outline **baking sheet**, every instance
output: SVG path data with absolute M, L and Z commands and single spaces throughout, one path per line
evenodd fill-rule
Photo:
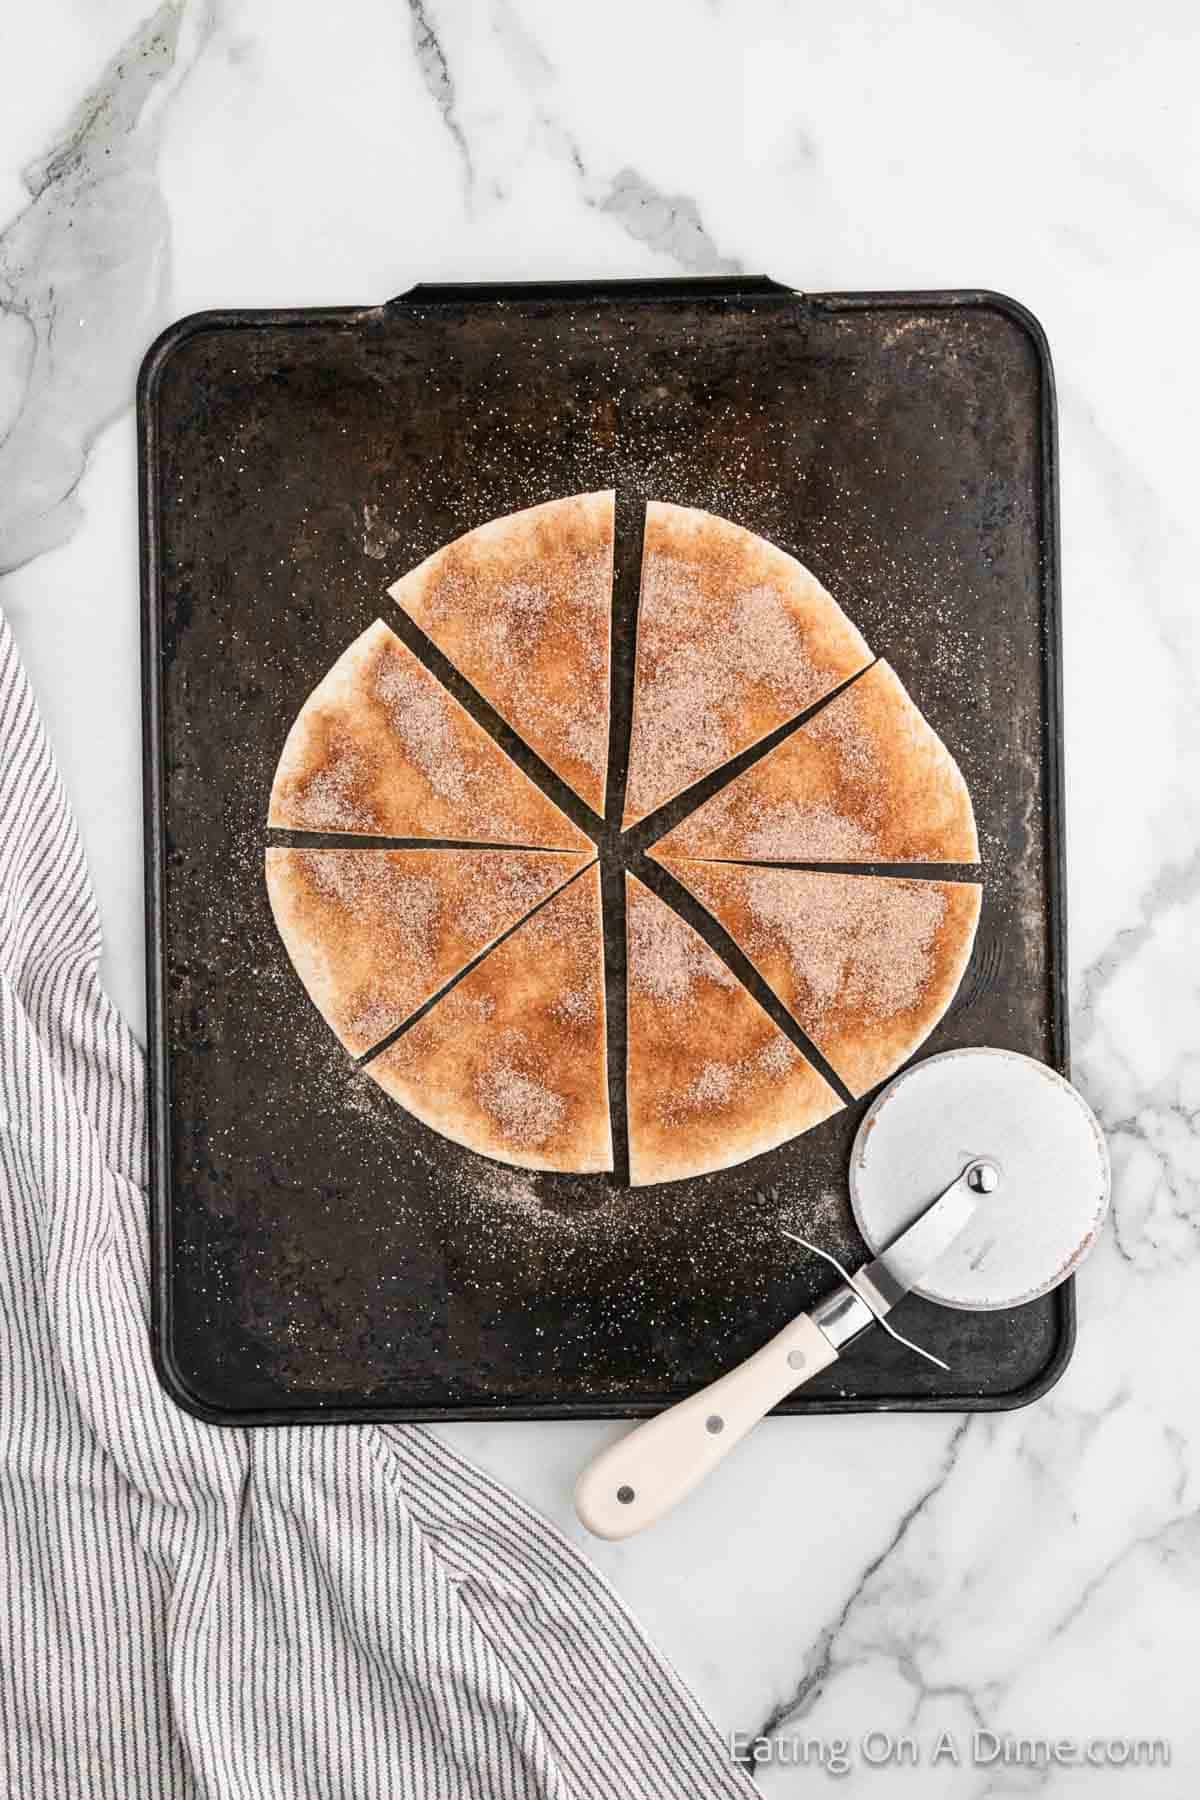
M 979 819 L 986 897 L 976 953 L 955 1003 L 920 1054 L 983 1042 L 1027 1052 L 1067 1073 L 1053 390 L 1042 333 L 1016 304 L 980 294 L 800 296 L 762 281 L 495 289 L 421 288 L 381 308 L 195 315 L 170 329 L 147 356 L 140 383 L 155 1344 L 161 1377 L 184 1406 L 218 1421 L 639 1414 L 676 1398 L 735 1363 L 829 1286 L 828 1270 L 779 1235 L 784 1222 L 854 1262 L 863 1254 L 845 1193 L 848 1152 L 865 1100 L 798 1140 L 736 1169 L 682 1184 L 630 1191 L 621 1178 L 526 1175 L 449 1144 L 407 1115 L 350 1063 L 302 991 L 275 933 L 261 876 L 267 796 L 283 737 L 307 693 L 354 636 L 382 615 L 478 717 L 480 702 L 385 596 L 386 584 L 440 544 L 487 518 L 568 492 L 617 488 L 616 695 L 627 706 L 643 504 L 653 496 L 718 511 L 801 556 L 895 669 L 964 768 Z M 1074 1328 L 1070 1287 L 1014 1312 L 971 1316 L 907 1299 L 900 1325 L 952 1364 L 947 1376 L 874 1333 L 782 1410 L 1008 1406 L 1040 1393 L 1066 1364 Z M 605 885 L 615 897 L 623 850 L 604 832 Z M 564 787 L 544 784 L 581 824 L 590 816 Z M 505 749 L 532 770 L 520 740 L 501 730 Z M 613 714 L 618 765 L 628 721 Z

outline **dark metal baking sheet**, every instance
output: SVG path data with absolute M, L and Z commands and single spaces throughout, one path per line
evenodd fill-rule
M 173 326 L 147 354 L 140 383 L 154 1339 L 161 1378 L 183 1406 L 216 1421 L 632 1415 L 658 1408 L 742 1358 L 827 1286 L 827 1270 L 779 1237 L 782 1218 L 857 1259 L 844 1176 L 863 1101 L 778 1151 L 704 1180 L 635 1191 L 606 1178 L 524 1177 L 450 1144 L 409 1117 L 349 1063 L 296 981 L 272 927 L 260 869 L 269 783 L 286 730 L 309 690 L 355 635 L 383 615 L 479 717 L 482 704 L 390 605 L 385 584 L 441 543 L 488 517 L 572 491 L 614 485 L 618 492 L 617 638 L 633 622 L 642 502 L 653 496 L 714 509 L 795 552 L 816 571 L 903 679 L 964 767 L 980 818 L 986 902 L 975 957 L 954 1005 L 920 1054 L 977 1042 L 1012 1047 L 1067 1070 L 1054 400 L 1043 333 L 1016 303 L 985 293 L 802 296 L 760 280 L 506 288 L 421 288 L 381 308 L 198 314 Z M 950 1361 L 947 1376 L 875 1333 L 782 1410 L 1008 1407 L 1040 1394 L 1065 1367 L 1074 1334 L 1071 1287 L 1011 1313 L 971 1315 L 906 1300 L 903 1327 Z M 510 732 L 496 734 L 525 768 L 537 765 Z M 619 850 L 610 832 L 603 846 L 611 888 Z M 586 809 L 548 783 L 581 823 Z

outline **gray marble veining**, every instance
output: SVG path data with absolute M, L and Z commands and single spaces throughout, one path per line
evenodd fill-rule
M 75 495 L 92 441 L 106 422 L 129 405 L 134 373 L 159 314 L 169 249 L 169 221 L 155 174 L 158 139 L 157 95 L 174 73 L 181 20 L 181 6 L 167 0 L 118 51 L 48 148 L 29 162 L 22 174 L 31 202 L 0 234 L 0 313 L 6 329 L 7 411 L 0 447 L 0 570 L 12 569 L 62 542 L 81 522 Z

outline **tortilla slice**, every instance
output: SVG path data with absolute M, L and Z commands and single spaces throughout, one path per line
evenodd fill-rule
M 957 764 L 887 663 L 878 661 L 818 713 L 665 836 L 657 848 L 676 856 L 771 862 L 977 862 L 979 846 L 970 794 Z
M 610 491 L 565 497 L 493 520 L 447 544 L 388 589 L 391 596 L 538 755 L 599 815 L 604 811 L 609 729 L 614 493 Z
M 286 740 L 274 780 L 268 818 L 270 826 L 329 833 L 462 840 L 590 851 L 592 843 L 524 774 L 382 621 L 376 621 L 342 654 L 304 704 Z
M 434 1130 L 474 1151 L 523 1168 L 589 1173 L 612 1168 L 604 1008 L 604 953 L 598 865 L 592 867 L 538 910 L 436 1002 L 426 1015 L 363 1068 L 396 1100 Z
M 680 1180 L 732 1166 L 806 1131 L 839 1110 L 842 1102 L 699 935 L 633 876 L 627 874 L 627 1093 L 631 1184 L 636 1185 Z
M 788 721 L 869 664 L 872 656 L 862 636 L 814 576 L 795 559 L 762 538 L 722 518 L 694 509 L 652 501 L 647 508 L 638 621 L 634 705 L 624 823 L 625 829 Z
M 388 850 L 341 847 L 320 850 L 276 848 L 266 850 L 266 880 L 272 911 L 287 952 L 314 1004 L 351 1055 L 362 1055 L 389 1034 L 465 966 L 582 868 L 584 857 L 553 852 L 489 850 Z
M 949 1006 L 970 960 L 980 913 L 982 890 L 977 884 L 663 859 L 665 866 L 719 920 L 854 1095 L 859 1096 L 897 1070 L 932 1031 Z

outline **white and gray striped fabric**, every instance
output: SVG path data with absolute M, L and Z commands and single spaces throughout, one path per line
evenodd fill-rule
M 603 1579 L 556 1529 L 418 1428 L 361 1426 L 232 1431 L 207 1426 L 178 1411 L 156 1384 L 149 1355 L 143 1063 L 136 1041 L 99 986 L 100 929 L 81 847 L 7 624 L 0 615 L 0 1506 L 4 1591 L 0 1606 L 0 1768 L 4 1794 L 21 1800 L 354 1797 L 701 1800 L 756 1791 L 676 1675 L 655 1653 Z

